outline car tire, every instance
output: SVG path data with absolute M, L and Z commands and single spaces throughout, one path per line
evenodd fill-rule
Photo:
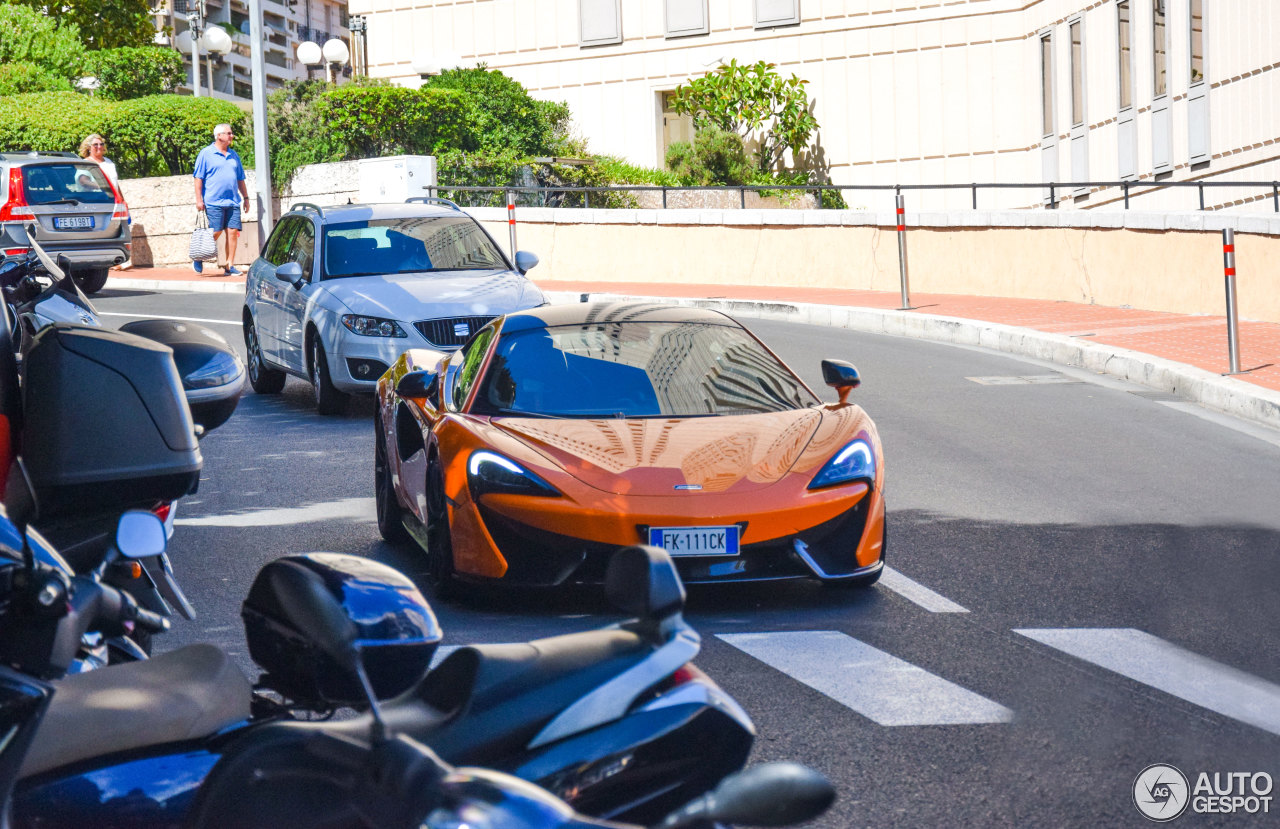
M 244 334 L 248 359 L 247 371 L 252 389 L 259 394 L 276 394 L 282 391 L 286 380 L 285 372 L 269 368 L 265 364 L 255 326 L 251 318 L 246 316 L 244 327 Z
M 864 576 L 853 578 L 828 580 L 823 582 L 824 586 L 841 589 L 863 589 L 872 587 L 879 581 L 884 571 L 884 565 L 875 572 Z M 888 519 L 886 515 L 882 525 L 883 529 L 882 550 L 880 560 L 883 565 L 886 560 L 888 544 Z
M 311 379 L 313 384 L 315 401 L 318 413 L 322 415 L 336 415 L 344 413 L 347 405 L 348 395 L 340 391 L 333 385 L 325 353 L 318 334 L 313 333 L 312 340 Z
M 377 526 L 383 539 L 389 543 L 400 544 L 407 540 L 408 534 L 403 524 L 403 510 L 398 502 L 390 472 L 380 417 L 375 413 L 375 456 L 374 471 Z
M 426 578 L 433 588 L 437 598 L 446 599 L 458 596 L 458 584 L 455 570 L 451 535 L 445 498 L 443 474 L 437 457 L 432 457 L 428 463 L 426 492 L 427 508 L 427 565 Z
M 105 286 L 109 276 L 109 268 L 97 268 L 74 271 L 72 275 L 75 282 L 85 294 L 93 294 L 99 291 Z

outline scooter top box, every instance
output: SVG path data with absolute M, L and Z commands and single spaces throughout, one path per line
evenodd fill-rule
M 22 451 L 37 496 L 41 520 L 72 512 L 121 509 L 175 499 L 195 491 L 203 463 L 180 377 L 168 347 L 137 336 L 94 327 L 59 323 L 45 328 L 35 337 L 22 365 L 23 404 Z

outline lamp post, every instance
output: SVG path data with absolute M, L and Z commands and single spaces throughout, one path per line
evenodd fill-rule
M 262 0 L 247 0 L 250 22 L 252 103 L 255 147 L 255 173 L 258 198 L 258 244 L 261 251 L 273 227 L 271 181 L 266 103 L 265 62 L 263 43 L 265 36 L 263 23 Z
M 350 53 L 347 45 L 342 39 L 332 38 L 325 42 L 322 48 L 322 53 L 326 68 L 326 76 L 329 83 L 333 82 L 332 64 L 345 65 L 349 59 Z
M 351 15 L 348 21 L 348 27 L 352 37 L 352 45 L 354 49 L 354 58 L 353 62 L 354 70 L 357 75 L 368 76 L 367 55 L 367 21 L 363 15 Z
M 200 40 L 207 53 L 208 90 L 212 98 L 214 88 L 213 73 L 213 54 L 226 54 L 232 48 L 232 38 L 221 26 L 215 25 L 209 27 L 204 33 Z
M 189 52 L 191 56 L 192 67 L 191 78 L 192 93 L 194 97 L 200 97 L 201 91 L 199 52 L 199 37 L 193 37 L 192 32 L 200 30 L 190 28 L 176 35 L 174 45 L 181 52 Z M 189 21 L 196 19 L 196 14 L 189 15 Z

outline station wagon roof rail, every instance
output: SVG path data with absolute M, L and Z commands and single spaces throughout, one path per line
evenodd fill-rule
M 309 209 L 315 211 L 319 216 L 324 217 L 324 209 L 320 206 L 313 203 L 303 202 L 298 202 L 292 205 L 289 212 L 292 212 Z
M 406 199 L 405 203 L 441 204 L 461 212 L 462 209 L 453 201 L 448 199 L 436 197 L 423 197 L 411 197 Z

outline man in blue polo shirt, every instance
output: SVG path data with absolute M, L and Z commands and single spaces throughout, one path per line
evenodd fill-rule
M 197 158 L 193 175 L 197 210 L 205 212 L 218 248 L 219 259 L 223 259 L 221 236 L 226 231 L 226 265 L 218 264 L 230 275 L 242 273 L 233 265 L 241 228 L 241 206 L 249 201 L 245 173 L 240 157 L 230 146 L 234 136 L 229 124 L 219 124 L 214 129 L 214 142 L 202 150 Z M 203 262 L 193 260 L 193 270 L 202 272 Z

